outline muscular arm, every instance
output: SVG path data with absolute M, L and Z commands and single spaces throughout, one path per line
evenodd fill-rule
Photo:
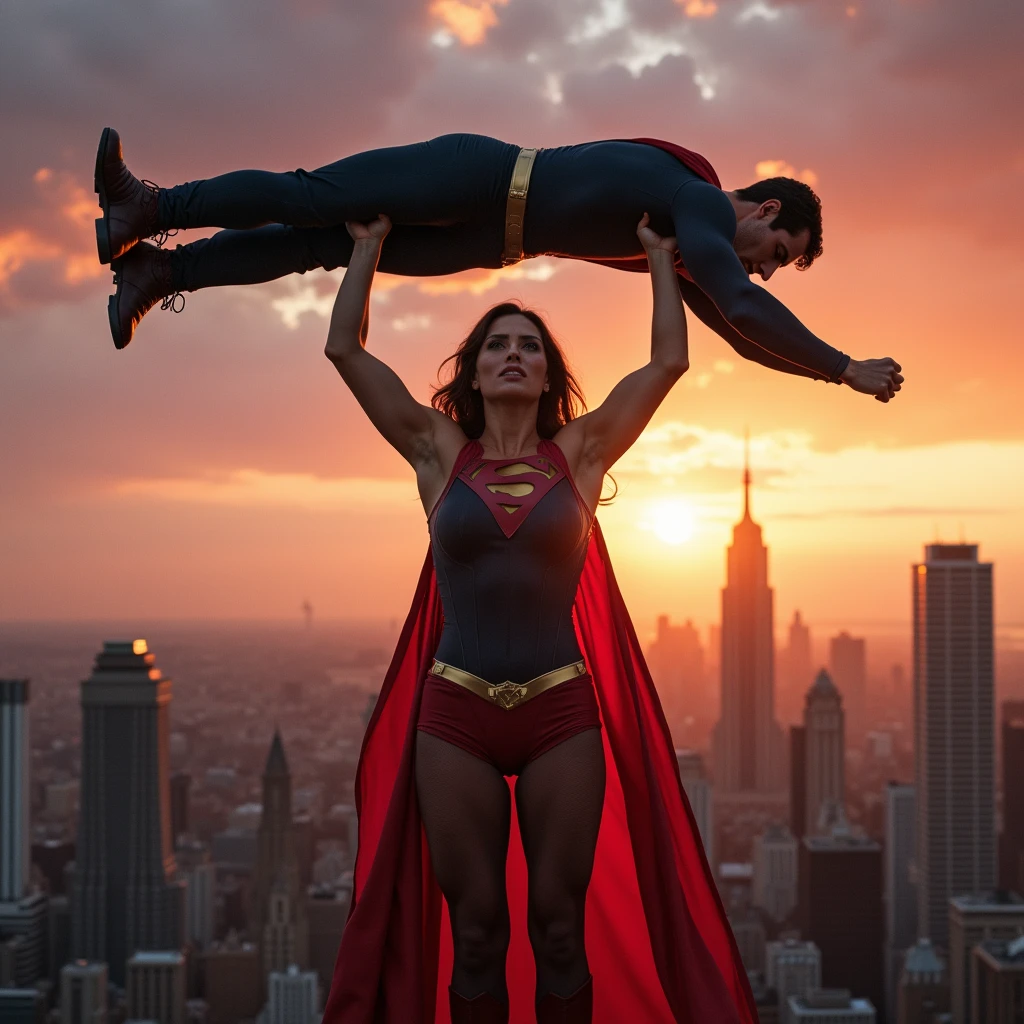
M 706 182 L 692 181 L 680 186 L 672 202 L 672 214 L 682 260 L 697 287 L 704 292 L 730 329 L 731 337 L 720 330 L 721 324 L 711 323 L 694 308 L 705 322 L 724 337 L 742 355 L 781 370 L 780 362 L 793 365 L 791 372 L 811 371 L 803 375 L 836 381 L 849 364 L 849 357 L 815 336 L 777 299 L 749 279 L 732 246 L 736 226 L 734 210 L 723 192 Z M 751 345 L 763 350 L 773 361 L 752 356 Z M 746 351 L 735 343 L 738 338 L 747 340 Z
M 676 242 L 674 238 L 662 238 L 649 228 L 646 213 L 637 231 L 648 258 L 653 295 L 650 362 L 621 379 L 598 408 L 568 424 L 555 437 L 573 468 L 577 485 L 591 507 L 596 505 L 605 473 L 636 440 L 672 387 L 688 367 L 688 336 L 684 310 L 675 281 L 674 257 Z
M 729 343 L 740 356 L 781 372 L 822 380 L 828 379 L 825 375 L 777 356 L 747 339 L 731 326 L 708 296 L 694 283 L 677 275 L 678 288 L 683 299 L 694 314 L 708 327 Z

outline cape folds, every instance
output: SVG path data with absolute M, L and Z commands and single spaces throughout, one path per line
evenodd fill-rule
M 576 630 L 595 688 L 602 717 L 607 783 L 593 875 L 587 898 L 586 942 L 594 983 L 594 1024 L 633 1020 L 654 1024 L 757 1024 L 754 1000 L 681 783 L 668 727 L 615 579 L 599 527 L 595 522 L 575 603 Z M 442 613 L 431 556 L 428 551 L 410 611 L 365 735 L 356 777 L 359 841 L 350 914 L 342 940 L 323 1020 L 328 1024 L 438 1024 L 448 1021 L 447 988 L 453 963 L 446 907 L 433 874 L 416 799 L 413 766 L 414 740 L 422 687 L 441 631 Z M 513 804 L 512 834 L 506 871 L 513 934 L 508 959 L 511 1024 L 532 1024 L 535 976 L 526 930 L 526 868 Z M 471 441 L 457 460 L 451 480 L 481 448 Z M 542 453 L 569 470 L 558 446 L 542 441 Z

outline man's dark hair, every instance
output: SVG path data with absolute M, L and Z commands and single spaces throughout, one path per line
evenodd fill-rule
M 809 239 L 805 253 L 794 262 L 799 270 L 806 270 L 822 252 L 822 220 L 820 199 L 808 184 L 788 177 L 774 177 L 759 181 L 745 188 L 734 190 L 738 198 L 760 204 L 771 199 L 777 199 L 782 204 L 779 213 L 770 225 L 771 229 L 782 229 L 795 236 L 805 229 L 809 231 Z

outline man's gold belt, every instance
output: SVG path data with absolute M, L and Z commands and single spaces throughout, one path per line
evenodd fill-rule
M 538 150 L 534 148 L 521 148 L 518 154 L 511 178 L 506 209 L 505 240 L 502 265 L 507 266 L 521 261 L 524 257 L 523 242 L 525 213 L 529 183 L 533 165 Z
M 581 661 L 549 671 L 522 684 L 516 684 L 507 680 L 497 685 L 492 685 L 485 680 L 469 672 L 434 659 L 430 672 L 434 675 L 455 683 L 505 709 L 510 709 L 519 705 L 543 692 L 560 684 L 587 673 L 585 662 Z

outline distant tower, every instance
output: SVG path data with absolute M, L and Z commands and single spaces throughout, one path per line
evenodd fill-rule
M 312 971 L 302 972 L 293 964 L 285 970 L 271 972 L 268 981 L 268 998 L 263 1017 L 265 1024 L 317 1024 L 320 1018 L 319 1009 L 320 1000 L 318 975 Z
M 112 982 L 124 986 L 126 961 L 139 950 L 179 950 L 184 943 L 184 886 L 175 880 L 176 867 L 171 836 L 168 749 L 172 681 L 163 677 L 144 639 L 125 642 L 106 642 L 97 657 L 92 675 L 81 684 L 83 733 L 81 798 L 73 895 L 72 956 L 108 964 Z
M 806 730 L 803 725 L 791 725 L 789 730 L 790 750 L 790 829 L 797 840 L 802 839 L 808 832 L 806 816 L 807 807 Z
M 48 902 L 46 895 L 31 884 L 30 863 L 30 749 L 28 704 L 30 682 L 26 679 L 0 679 L 0 943 L 10 939 L 18 940 L 10 947 L 14 957 L 10 969 L 11 981 L 17 986 L 29 987 L 45 973 Z
M 777 924 L 785 921 L 797 906 L 798 842 L 786 826 L 772 822 L 754 839 L 753 856 L 753 903 L 764 910 Z
M 30 752 L 28 706 L 29 684 L 28 679 L 0 679 L 0 903 L 18 902 L 28 892 L 30 876 L 30 831 L 29 826 L 30 792 L 29 788 Z
M 834 805 L 845 806 L 844 735 L 844 715 L 841 697 L 828 673 L 822 669 L 806 695 L 804 714 L 806 781 L 806 806 L 805 821 L 807 834 L 828 835 L 831 825 L 822 819 L 824 806 L 830 802 Z
M 978 545 L 926 545 L 924 562 L 913 566 L 915 775 L 917 803 L 918 932 L 943 950 L 948 947 L 950 897 L 991 890 L 996 884 L 996 836 L 994 794 L 994 702 L 992 564 L 978 562 Z
M 917 934 L 917 897 L 914 879 L 914 860 L 916 856 L 916 804 L 914 786 L 890 781 L 884 790 L 885 804 L 884 866 L 886 923 L 886 972 L 887 1008 L 890 1020 L 895 1022 L 899 980 L 902 974 L 906 951 L 914 944 Z
M 128 1019 L 142 1021 L 151 1021 L 157 1024 L 185 1024 L 187 983 L 185 956 L 179 951 L 138 952 L 128 961 L 126 988 Z
M 855 637 L 844 631 L 831 639 L 830 646 L 829 669 L 835 684 L 843 696 L 847 718 L 847 729 L 854 738 L 859 738 L 866 726 L 867 716 L 866 675 L 866 643 L 864 639 Z
M 703 843 L 706 857 L 713 870 L 715 866 L 714 853 L 714 811 L 712 786 L 706 775 L 703 759 L 698 751 L 677 748 L 675 752 L 681 779 Z
M 797 720 L 802 712 L 803 697 L 813 678 L 811 636 L 810 629 L 803 619 L 800 611 L 796 610 L 788 629 L 788 641 L 780 659 L 781 679 L 776 695 L 776 703 L 780 721 Z
M 263 809 L 257 836 L 257 860 L 254 877 L 251 915 L 252 933 L 261 948 L 265 972 L 284 971 L 293 963 L 304 969 L 308 966 L 308 927 L 304 892 L 295 842 L 291 808 L 291 777 L 280 734 L 275 730 L 263 777 Z
M 715 786 L 725 793 L 777 793 L 784 790 L 784 740 L 774 714 L 773 592 L 768 584 L 768 561 L 760 527 L 750 515 L 750 474 L 748 458 L 744 473 L 744 512 L 742 520 L 734 527 L 732 544 L 727 552 L 727 583 L 722 592 L 721 661 L 721 716 L 714 729 Z

